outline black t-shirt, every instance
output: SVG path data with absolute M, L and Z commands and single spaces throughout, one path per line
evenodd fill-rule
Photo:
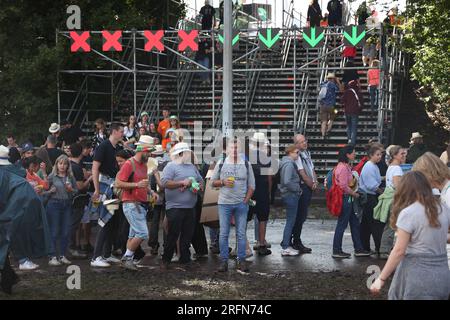
M 211 28 L 212 27 L 212 23 L 213 17 L 215 14 L 215 10 L 212 6 L 208 5 L 205 5 L 205 6 L 201 8 L 200 13 L 203 17 L 202 18 L 202 28 L 207 29 Z M 206 27 L 206 28 L 203 27 L 207 26 Z
M 85 135 L 81 130 L 80 128 L 76 127 L 71 127 L 66 129 L 61 132 L 62 139 L 65 143 L 65 145 L 70 145 L 79 141 L 79 138 L 85 136 Z
M 72 171 L 74 175 L 76 181 L 79 182 L 83 182 L 84 180 L 84 176 L 82 167 L 77 163 L 73 161 L 70 161 L 72 169 Z
M 111 178 L 115 178 L 117 173 L 118 173 L 119 169 L 115 156 L 119 148 L 114 148 L 110 141 L 111 140 L 107 140 L 102 142 L 95 151 L 94 158 L 93 160 L 101 163 L 99 170 L 101 174 L 109 176 Z
M 59 156 L 63 154 L 63 153 L 60 149 L 54 148 L 46 148 L 49 158 L 51 162 L 52 166 L 55 165 L 56 160 Z

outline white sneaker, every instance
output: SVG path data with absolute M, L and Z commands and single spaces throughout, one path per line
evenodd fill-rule
M 116 264 L 121 263 L 121 260 L 112 255 L 110 257 L 106 258 L 105 262 L 106 261 L 108 263 Z
M 286 249 L 282 249 L 281 251 L 281 255 L 284 256 L 295 256 L 299 255 L 299 251 L 292 248 L 293 247 L 289 247 Z
M 112 266 L 104 259 L 100 256 L 95 259 L 96 260 L 91 260 L 90 264 L 92 268 L 93 267 L 99 267 L 103 268 L 110 267 Z
M 56 257 L 52 257 L 49 262 L 49 264 L 48 262 L 49 266 L 61 266 L 62 264 Z
M 60 262 L 66 265 L 70 265 L 71 263 L 70 259 L 69 261 L 65 256 L 61 256 L 63 257 L 60 257 Z
M 30 260 L 26 260 L 24 263 L 20 264 L 19 265 L 19 270 L 27 271 L 32 270 L 38 269 L 39 265 L 35 264 Z

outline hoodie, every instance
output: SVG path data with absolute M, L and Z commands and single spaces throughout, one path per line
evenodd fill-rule
M 280 166 L 280 183 L 279 187 L 282 197 L 289 195 L 294 195 L 301 196 L 300 179 L 294 160 L 288 156 L 284 156 L 281 161 Z
M 356 81 L 350 81 L 348 87 L 342 96 L 341 100 L 346 115 L 359 115 L 363 107 L 363 98 L 357 85 Z M 358 95 L 358 100 L 357 98 Z M 359 98 L 359 103 L 358 101 Z

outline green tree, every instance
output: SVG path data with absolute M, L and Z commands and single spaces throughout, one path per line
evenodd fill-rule
M 81 22 L 83 30 L 100 30 L 107 29 L 114 30 L 147 29 L 152 27 L 165 28 L 169 25 L 174 26 L 179 17 L 184 16 L 184 4 L 179 5 L 170 0 L 107 0 L 101 1 L 81 0 L 77 1 L 57 0 L 28 0 L 16 1 L 0 0 L 0 130 L 3 134 L 0 138 L 0 143 L 4 143 L 6 133 L 14 133 L 19 141 L 30 140 L 39 144 L 47 131 L 50 123 L 57 119 L 57 84 L 56 77 L 58 66 L 69 67 L 80 63 L 81 56 L 70 54 L 67 43 L 56 44 L 56 29 L 65 30 L 67 16 L 66 10 L 69 5 L 76 4 L 81 8 Z M 93 62 L 89 57 L 83 58 L 86 65 Z M 170 15 L 166 15 L 168 6 Z
M 446 0 L 438 0 L 432 1 L 422 0 L 408 1 L 406 13 L 408 19 L 406 25 L 406 35 L 404 44 L 404 48 L 413 55 L 413 64 L 411 70 L 412 79 L 417 80 L 421 86 L 418 91 L 419 96 L 426 104 L 427 110 L 433 121 L 450 131 L 450 88 L 449 84 L 450 62 L 450 17 L 449 2 Z

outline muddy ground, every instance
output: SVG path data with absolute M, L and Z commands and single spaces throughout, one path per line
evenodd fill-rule
M 305 244 L 313 248 L 313 253 L 294 257 L 281 257 L 279 244 L 281 240 L 285 221 L 279 218 L 269 221 L 267 232 L 267 239 L 272 245 L 272 254 L 264 257 L 254 256 L 248 259 L 251 263 L 251 272 L 247 275 L 238 273 L 235 269 L 235 260 L 230 260 L 228 273 L 223 274 L 216 272 L 219 263 L 218 256 L 213 254 L 196 261 L 189 268 L 173 261 L 169 271 L 161 271 L 159 267 L 160 257 L 150 255 L 148 247 L 143 245 L 147 254 L 137 272 L 128 271 L 117 265 L 107 269 L 92 269 L 88 260 L 72 260 L 73 265 L 79 266 L 81 273 L 80 283 L 81 289 L 68 290 L 66 283 L 71 274 L 66 274 L 67 266 L 49 267 L 47 259 L 33 260 L 41 266 L 37 271 L 18 271 L 17 263 L 13 264 L 21 280 L 14 288 L 13 295 L 8 296 L 0 292 L 0 300 L 9 299 L 144 299 L 201 299 L 224 300 L 262 299 L 268 300 L 303 299 L 387 299 L 388 282 L 381 296 L 375 297 L 370 295 L 366 285 L 368 277 L 367 268 L 374 265 L 382 268 L 385 262 L 372 257 L 335 260 L 331 258 L 331 248 L 336 220 L 326 220 L 320 219 L 308 219 L 305 224 L 302 238 Z M 349 228 L 344 235 L 343 250 L 353 253 Z M 247 234 L 252 244 L 254 235 L 253 222 L 250 222 Z M 230 236 L 230 246 L 234 246 L 234 231 Z M 311 216 L 322 210 L 312 209 Z M 209 233 L 205 227 L 207 238 Z

